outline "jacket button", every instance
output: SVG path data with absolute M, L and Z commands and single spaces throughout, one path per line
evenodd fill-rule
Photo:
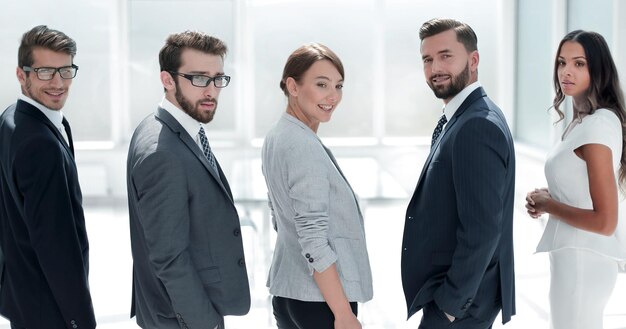
M 243 258 L 239 259 L 238 264 L 238 265 L 243 267 L 245 265 L 245 261 Z
M 313 264 L 314 260 L 313 258 L 309 258 L 308 260 L 311 264 L 312 262 Z
M 308 253 L 306 253 L 305 256 L 307 259 L 310 258 L 310 254 Z
M 241 232 L 240 229 L 239 230 L 238 228 L 233 231 L 234 236 L 239 236 Z
M 71 320 L 70 322 L 71 324 L 75 324 L 76 323 L 75 320 Z
M 413 220 L 413 217 L 412 216 L 408 216 L 408 220 Z

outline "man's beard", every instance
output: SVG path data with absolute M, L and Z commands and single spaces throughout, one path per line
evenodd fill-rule
M 446 87 L 444 86 L 439 87 L 435 87 L 430 79 L 427 82 L 429 86 L 433 91 L 436 97 L 440 99 L 449 99 L 455 96 L 460 92 L 466 87 L 469 80 L 470 74 L 469 64 L 467 64 L 465 68 L 462 72 L 455 76 L 451 76 L 451 81 L 450 85 Z
M 182 110 L 194 119 L 200 122 L 205 124 L 210 122 L 213 118 L 218 105 L 217 99 L 212 98 L 208 98 L 196 101 L 195 107 L 180 91 L 178 85 L 175 94 L 175 98 Z M 206 113 L 201 112 L 198 108 L 202 102 L 211 102 L 215 103 L 215 107 L 212 112 Z

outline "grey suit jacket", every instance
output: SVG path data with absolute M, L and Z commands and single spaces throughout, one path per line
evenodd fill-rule
M 127 164 L 127 181 L 130 217 L 130 226 L 133 261 L 133 296 L 131 316 L 136 313 L 138 324 L 144 328 L 213 328 L 223 321 L 223 315 L 245 315 L 250 307 L 250 298 L 239 219 L 226 178 L 218 165 L 219 173 L 214 172 L 198 146 L 184 129 L 166 110 L 159 108 L 156 113 L 143 120 L 137 128 L 131 140 Z
M 310 128 L 292 116 L 285 113 L 274 128 L 266 136 L 262 152 L 263 172 L 269 192 L 269 199 L 273 218 L 278 234 L 268 284 L 272 295 L 307 301 L 325 301 L 312 276 L 313 271 L 322 272 L 336 262 L 342 286 L 349 301 L 365 302 L 371 299 L 373 294 L 371 272 L 366 245 L 363 220 L 356 197 L 332 155 Z

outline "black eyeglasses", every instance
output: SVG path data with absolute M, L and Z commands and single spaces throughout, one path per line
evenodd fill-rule
M 222 88 L 227 87 L 229 83 L 231 78 L 230 76 L 223 75 L 214 77 L 210 77 L 205 75 L 194 75 L 181 73 L 177 72 L 169 71 L 169 73 L 183 77 L 189 80 L 193 86 L 200 87 L 207 87 L 213 81 L 215 88 Z
M 36 73 L 37 77 L 41 80 L 45 81 L 52 80 L 58 71 L 62 79 L 72 79 L 77 75 L 78 66 L 73 64 L 70 66 L 66 66 L 57 68 L 51 67 L 43 67 L 35 68 L 28 66 L 24 66 L 22 69 L 26 72 L 32 71 Z

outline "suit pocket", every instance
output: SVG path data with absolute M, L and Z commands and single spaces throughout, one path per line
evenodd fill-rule
M 199 275 L 203 284 L 211 284 L 216 283 L 221 281 L 221 275 L 218 267 L 214 266 L 212 267 L 205 268 L 199 270 Z
M 337 269 L 341 277 L 348 281 L 360 281 L 360 277 L 359 270 L 364 266 L 360 266 L 366 257 L 365 247 L 360 240 L 344 238 L 337 238 L 333 240 L 336 254 L 337 254 Z

